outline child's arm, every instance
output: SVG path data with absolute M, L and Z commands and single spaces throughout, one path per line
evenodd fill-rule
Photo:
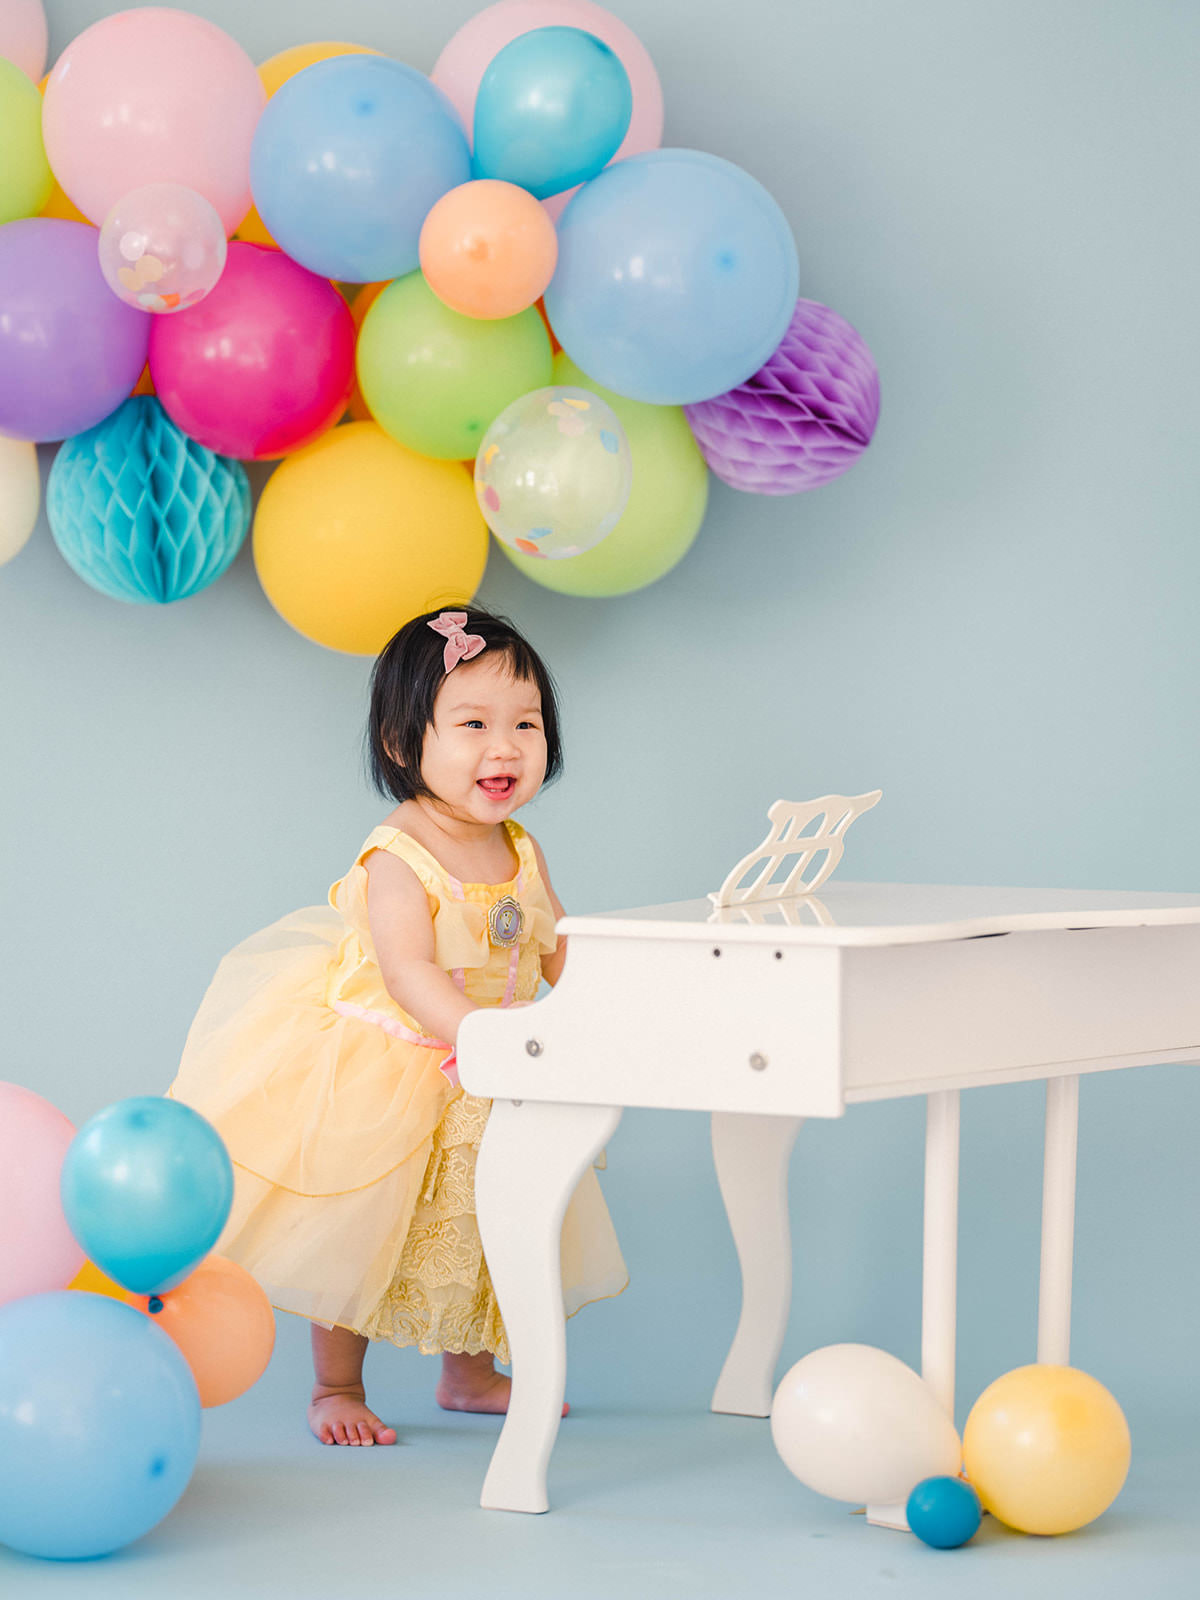
M 559 935 L 554 953 L 542 957 L 541 965 L 544 978 L 552 985 L 556 984 L 560 976 L 565 962 L 567 941 L 565 936 Z M 530 834 L 528 836 L 536 857 L 540 873 L 555 915 L 556 920 L 564 916 L 565 911 L 552 886 L 542 851 L 536 839 Z
M 366 860 L 368 879 L 368 921 L 380 971 L 388 994 L 430 1034 L 453 1045 L 461 1018 L 477 1008 L 434 961 L 435 937 L 425 889 L 411 867 L 387 850 L 377 849 Z

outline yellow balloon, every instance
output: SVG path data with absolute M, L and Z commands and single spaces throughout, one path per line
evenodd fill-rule
M 260 64 L 257 70 L 269 99 L 287 81 L 301 70 L 320 61 L 343 55 L 358 54 L 382 54 L 370 47 L 340 42 L 321 41 L 289 47 Z M 234 237 L 242 241 L 277 248 L 277 243 L 267 229 L 256 207 L 252 207 L 235 231 Z
M 353 422 L 337 427 L 284 460 L 269 479 L 260 498 L 253 529 L 254 560 L 265 593 L 285 621 L 312 641 L 350 654 L 375 655 L 405 622 L 424 611 L 470 601 L 482 578 L 488 551 L 488 530 L 478 510 L 471 478 L 459 462 L 434 461 L 405 449 L 374 422 Z
M 626 433 L 632 458 L 632 484 L 627 506 L 613 529 L 600 543 L 576 556 L 552 561 L 525 555 L 497 541 L 505 556 L 536 584 L 559 593 L 588 598 L 614 597 L 640 589 L 660 579 L 684 557 L 700 530 L 708 500 L 708 470 L 681 407 L 655 405 L 631 400 L 597 385 L 561 351 L 553 360 L 553 383 L 585 389 L 599 396 L 614 410 Z
M 1041 1364 L 1019 1368 L 996 1380 L 978 1399 L 968 1418 L 963 1436 L 964 1468 L 984 1507 L 1006 1525 L 1023 1532 L 1050 1535 L 1074 1531 L 1099 1517 L 1115 1499 L 1127 1476 L 1131 1453 L 1130 1433 L 1122 1410 L 1109 1391 L 1089 1374 L 1069 1367 Z
M 68 1286 L 69 1289 L 104 1295 L 119 1300 L 125 1300 L 126 1291 L 109 1277 L 90 1260 L 85 1260 L 84 1264 Z

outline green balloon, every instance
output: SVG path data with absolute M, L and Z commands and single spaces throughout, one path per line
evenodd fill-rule
M 561 351 L 554 359 L 553 383 L 587 389 L 608 403 L 623 425 L 632 455 L 632 487 L 627 507 L 612 531 L 597 545 L 579 555 L 553 561 L 527 556 L 500 543 L 503 554 L 531 580 L 558 593 L 590 598 L 611 597 L 639 590 L 661 578 L 682 559 L 698 535 L 708 502 L 708 470 L 681 407 L 654 405 L 625 398 L 593 382 Z
M 357 377 L 365 403 L 384 430 L 408 449 L 430 458 L 467 460 L 474 457 L 489 425 L 516 397 L 551 383 L 552 351 L 545 325 L 534 306 L 512 317 L 485 321 L 454 312 L 436 297 L 419 270 L 394 281 L 374 302 L 363 323 L 357 346 Z
M 39 90 L 13 62 L 0 56 L 0 224 L 38 215 L 52 193 L 53 177 L 44 149 L 41 120 L 42 102 Z

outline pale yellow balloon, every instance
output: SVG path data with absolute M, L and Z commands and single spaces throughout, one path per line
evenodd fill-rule
M 333 429 L 284 460 L 270 478 L 260 498 L 253 529 L 254 558 L 262 587 L 278 613 L 301 634 L 331 649 L 362 655 L 375 655 L 404 623 L 424 611 L 468 603 L 481 581 L 488 554 L 488 530 L 476 504 L 472 480 L 459 462 L 436 461 L 408 451 L 373 422 L 352 422 Z
M 40 481 L 35 444 L 0 436 L 0 566 L 12 559 L 26 544 L 37 522 L 40 503 Z
M 985 1509 L 1012 1528 L 1031 1534 L 1051 1535 L 1074 1531 L 1099 1517 L 1115 1499 L 1127 1476 L 1131 1454 L 1130 1434 L 1123 1412 L 1111 1393 L 1092 1376 L 1071 1367 L 1042 1364 L 1018 1368 L 996 1380 L 978 1399 L 968 1418 L 963 1436 L 964 1468 Z

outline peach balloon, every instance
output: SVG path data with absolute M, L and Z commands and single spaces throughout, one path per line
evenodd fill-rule
M 322 41 L 291 46 L 277 53 L 259 65 L 257 71 L 268 100 L 287 81 L 308 66 L 341 55 L 382 53 L 370 47 L 342 42 Z M 240 240 L 279 249 L 277 243 L 266 227 L 256 207 L 252 206 L 237 228 L 236 237 Z
M 253 63 L 233 38 L 207 19 L 180 10 L 152 7 L 121 12 L 94 23 L 68 45 L 49 75 L 43 110 L 43 133 L 49 162 L 65 194 L 97 226 L 120 198 L 149 183 L 168 182 L 196 189 L 216 210 L 228 235 L 250 207 L 249 161 L 252 138 L 266 95 Z
M 151 1318 L 174 1340 L 190 1366 L 204 1407 L 214 1407 L 235 1399 L 251 1387 L 265 1371 L 274 1348 L 275 1326 L 272 1307 L 257 1281 L 236 1262 L 212 1254 L 180 1285 L 160 1296 L 125 1295 L 127 1302 Z
M 633 94 L 633 109 L 629 127 L 613 161 L 660 147 L 663 130 L 663 101 L 660 83 L 652 59 L 636 34 L 616 16 L 591 0 L 499 0 L 467 21 L 444 47 L 431 73 L 432 80 L 450 99 L 472 139 L 475 101 L 484 73 L 500 50 L 518 36 L 536 29 L 553 26 L 578 28 L 600 38 L 615 52 L 628 74 Z M 576 189 L 549 198 L 543 205 L 551 219 L 557 218 Z
M 472 318 L 492 320 L 513 316 L 535 304 L 553 277 L 558 251 L 556 229 L 540 202 L 524 189 L 502 180 L 474 180 L 449 191 L 433 205 L 421 230 L 419 245 L 420 265 L 430 289 L 451 309 Z

